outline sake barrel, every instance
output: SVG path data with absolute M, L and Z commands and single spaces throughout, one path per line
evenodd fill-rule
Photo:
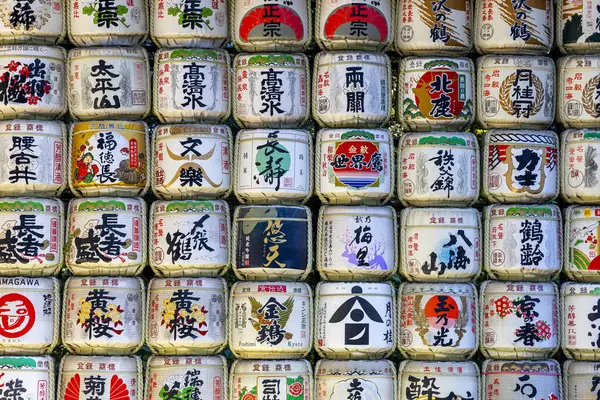
M 117 198 L 102 197 L 87 199 L 72 199 L 69 205 L 67 241 L 65 251 L 66 264 L 74 275 L 94 275 L 129 276 L 141 273 L 146 264 L 147 256 L 147 242 L 146 238 L 147 220 L 146 203 L 140 198 Z
M 148 30 L 147 2 L 143 0 L 99 0 L 95 2 L 67 1 L 68 7 L 68 28 L 69 40 L 76 46 L 106 46 L 115 45 L 132 46 L 142 44 L 147 36 Z
M 168 47 L 172 48 L 179 47 L 218 48 L 227 44 L 229 28 L 228 7 L 226 0 L 218 0 L 203 4 L 179 2 L 172 5 L 161 0 L 151 0 L 150 5 L 150 35 L 154 43 L 159 47 Z
M 556 119 L 561 126 L 567 128 L 596 128 L 600 127 L 600 77 L 600 56 L 588 55 L 573 55 L 558 59 L 557 64 L 557 102 Z
M 484 268 L 492 280 L 522 281 L 544 281 L 553 280 L 561 272 L 562 246 L 562 221 L 560 208 L 554 204 L 538 205 L 497 205 L 488 206 L 484 210 Z
M 230 59 L 228 54 L 225 50 L 206 49 L 180 48 L 178 49 L 160 49 L 155 54 L 153 85 L 153 113 L 163 123 L 199 122 L 220 123 L 227 119 L 231 114 L 230 91 Z
M 234 360 L 229 378 L 230 399 L 254 399 L 273 398 L 307 400 L 314 400 L 313 377 L 313 371 L 309 360 Z
M 598 380 L 598 371 L 600 368 L 600 363 L 594 362 L 584 362 L 567 360 L 563 365 L 563 374 L 564 398 L 568 400 L 596 400 L 600 392 L 596 383 Z
M 397 101 L 397 119 L 404 129 L 410 131 L 428 131 L 433 130 L 456 131 L 464 130 L 472 124 L 475 118 L 474 111 L 475 101 L 474 66 L 472 59 L 463 58 L 406 57 L 400 61 L 399 74 L 399 83 Z
M 475 0 L 475 27 L 473 36 L 476 50 L 481 54 L 548 54 L 552 48 L 554 36 L 554 5 L 552 0 Z
M 150 281 L 148 290 L 147 311 L 148 318 L 147 335 L 148 345 L 155 354 L 166 355 L 189 355 L 216 354 L 224 348 L 227 340 L 227 284 L 222 278 L 189 278 L 155 278 Z
M 233 100 L 233 116 L 238 125 L 244 128 L 295 128 L 305 124 L 310 117 L 310 85 L 309 62 L 307 56 L 303 54 L 263 53 L 259 54 L 241 54 L 236 56 L 233 62 L 235 85 Z
M 595 2 L 572 0 L 561 0 L 556 2 L 556 43 L 558 47 L 563 54 L 583 54 L 598 53 L 600 50 L 600 26 L 597 24 L 600 17 L 600 12 Z
M 481 327 L 480 342 L 480 349 L 486 358 L 501 359 L 542 359 L 550 357 L 558 350 L 560 335 L 558 301 L 558 288 L 554 283 L 518 282 L 505 282 L 485 281 L 480 288 L 480 304 L 479 315 Z
M 136 122 L 103 120 L 105 121 L 81 122 L 73 123 L 70 128 L 70 142 L 69 185 L 72 192 L 79 197 L 87 197 L 107 195 L 130 197 L 144 195 L 150 184 L 149 174 L 150 170 L 150 137 L 147 124 L 142 121 Z
M 600 196 L 598 192 L 600 189 L 600 183 L 597 178 L 596 166 L 600 161 L 597 154 L 600 150 L 600 131 L 589 129 L 570 129 L 561 133 L 561 153 L 565 159 L 560 164 L 561 196 L 567 203 L 584 204 L 591 204 L 600 202 Z
M 312 34 L 312 13 L 310 0 L 247 0 L 241 1 L 229 0 L 230 18 L 230 35 L 237 50 L 252 52 L 267 51 L 281 51 L 290 52 L 306 50 L 311 40 Z
M 400 317 L 397 340 L 399 349 L 403 356 L 415 360 L 424 360 L 433 361 L 441 360 L 458 361 L 470 358 L 474 355 L 478 347 L 478 332 L 476 311 L 478 307 L 477 293 L 474 285 L 470 284 L 409 283 L 402 283 L 399 289 L 399 299 Z
M 7 195 L 22 196 L 59 197 L 67 184 L 65 158 L 67 141 L 65 124 L 59 121 L 44 121 L 12 120 L 0 125 L 0 192 Z
M 565 355 L 570 359 L 595 361 L 600 359 L 600 285 L 596 284 L 584 283 L 565 282 L 561 287 L 560 299 L 561 319 L 560 323 L 561 333 L 561 347 Z
M 558 195 L 560 178 L 558 173 L 559 157 L 558 136 L 552 131 L 506 130 L 490 130 L 484 133 L 482 145 L 483 153 L 483 162 L 482 195 L 488 202 L 513 203 L 543 203 L 555 200 Z
M 55 44 L 62 41 L 66 35 L 67 25 L 65 21 L 65 1 L 60 0 L 52 1 L 46 1 L 12 0 L 4 3 L 0 17 L 0 43 L 6 44 L 25 43 Z
M 321 359 L 315 364 L 315 382 L 316 400 L 333 400 L 360 399 L 379 400 L 394 399 L 395 395 L 397 378 L 395 365 L 388 360 L 341 361 Z
M 0 353 L 4 354 L 33 355 L 50 354 L 59 342 L 60 310 L 60 282 L 54 278 L 6 277 L 0 279 Z
M 4 390 L 9 390 L 7 396 L 10 396 L 12 392 L 17 398 L 36 400 L 55 400 L 55 369 L 53 357 L 47 356 L 32 357 L 22 356 L 8 356 L 2 358 L 0 364 L 0 374 L 3 374 L 3 383 L 7 386 Z
M 154 152 L 151 184 L 154 193 L 157 197 L 165 199 L 182 199 L 200 196 L 202 198 L 228 197 L 232 188 L 230 175 L 232 158 L 231 153 L 233 148 L 231 129 L 225 125 L 184 124 L 180 125 L 159 125 L 154 130 L 153 150 Z
M 477 106 L 476 110 L 477 122 L 484 128 L 546 129 L 554 122 L 555 110 L 555 69 L 554 62 L 549 57 L 515 56 L 497 56 L 490 55 L 481 57 L 477 61 Z
M 181 356 L 164 357 L 160 356 L 152 356 L 148 361 L 146 369 L 146 400 L 162 400 L 165 392 L 206 400 L 220 400 L 227 399 L 227 360 L 222 356 L 205 357 Z
M 349 0 L 341 0 L 333 1 L 317 0 L 315 12 L 315 39 L 322 50 L 350 50 L 357 49 L 361 50 L 384 51 L 391 43 L 394 37 L 394 10 L 396 6 L 395 2 L 391 0 L 353 2 Z
M 236 357 L 246 359 L 291 359 L 304 358 L 311 349 L 313 335 L 312 326 L 313 320 L 312 309 L 313 295 L 309 284 L 294 282 L 235 282 L 231 289 L 229 308 L 229 348 Z
M 102 47 L 77 48 L 70 50 L 68 59 L 69 77 L 68 91 L 70 116 L 76 120 L 89 120 L 105 118 L 116 119 L 141 119 L 147 117 L 150 111 L 150 76 L 148 55 L 145 49 L 141 47 L 129 47 L 105 46 Z
M 562 383 L 560 365 L 556 360 L 528 361 L 505 361 L 485 360 L 482 365 L 482 386 L 487 394 L 486 399 L 491 400 L 517 399 L 522 400 L 537 398 L 541 399 L 562 400 Z
M 570 280 L 589 282 L 600 282 L 600 250 L 598 238 L 600 238 L 600 207 L 591 206 L 570 206 L 564 211 L 565 221 L 563 250 L 565 255 L 563 259 L 563 269 Z
M 29 119 L 54 119 L 62 116 L 67 111 L 66 84 L 66 68 L 65 64 L 66 52 L 63 48 L 33 45 L 6 45 L 0 47 L 0 119 L 24 118 Z
M 5 276 L 48 276 L 58 274 L 64 262 L 63 247 L 65 236 L 64 223 L 65 215 L 63 203 L 59 200 L 55 199 L 23 198 L 0 198 L 0 275 Z
M 479 395 L 479 383 L 480 373 L 479 368 L 475 362 L 450 362 L 402 361 L 399 367 L 399 386 L 398 399 L 405 400 L 425 398 L 431 393 L 438 395 L 438 399 L 444 398 L 453 399 L 473 399 L 484 398 L 484 394 Z
M 149 248 L 150 256 L 148 262 L 157 276 L 174 277 L 214 276 L 225 273 L 229 265 L 230 231 L 230 216 L 228 203 L 221 200 L 212 201 L 188 200 L 180 201 L 157 201 L 152 204 L 150 225 L 152 230 Z
M 479 196 L 480 182 L 480 167 L 479 142 L 474 134 L 465 132 L 448 133 L 425 132 L 427 133 L 405 133 L 400 141 L 398 152 L 398 196 L 403 205 L 408 206 L 469 206 L 476 202 Z
M 312 85 L 312 116 L 321 127 L 338 128 L 374 128 L 379 127 L 387 123 L 391 115 L 391 66 L 389 57 L 382 53 L 350 51 L 346 52 L 320 52 L 315 55 Z
M 314 183 L 313 160 L 313 143 L 312 136 L 307 130 L 280 130 L 255 129 L 239 131 L 236 137 L 235 158 L 234 192 L 237 198 L 242 203 L 271 204 L 295 204 L 308 201 L 312 195 Z
M 69 277 L 65 283 L 63 303 L 61 338 L 64 346 L 72 353 L 87 355 L 107 355 L 132 354 L 138 351 L 144 343 L 146 327 L 145 287 L 141 278 L 125 277 Z
M 321 282 L 316 286 L 314 347 L 321 357 L 332 359 L 380 359 L 389 356 L 395 349 L 396 306 L 394 297 L 395 293 L 391 284 L 387 282 L 376 283 L 352 282 Z
M 380 129 L 322 129 L 317 133 L 315 159 L 315 192 L 323 204 L 358 204 L 375 205 L 387 203 L 393 194 L 395 181 L 395 172 L 393 138 L 388 130 Z
M 324 281 L 381 281 L 389 278 L 396 272 L 398 257 L 397 245 L 398 241 L 398 231 L 396 211 L 390 206 L 373 207 L 369 206 L 323 206 L 320 210 L 318 219 L 316 268 Z
M 400 234 L 400 274 L 409 281 L 426 282 L 463 282 L 475 279 L 481 271 L 481 219 L 480 214 L 476 209 L 468 208 L 407 208 L 401 211 Z
M 402 55 L 467 55 L 471 50 L 473 43 L 472 37 L 473 21 L 473 0 L 462 0 L 450 2 L 425 2 L 417 3 L 412 0 L 399 0 L 396 7 L 395 49 Z
M 240 206 L 235 209 L 232 225 L 233 238 L 232 261 L 233 271 L 240 280 L 248 280 L 265 281 L 274 279 L 287 280 L 304 280 L 312 270 L 313 250 L 312 214 L 309 208 L 304 206 L 276 206 Z
M 85 399 L 92 397 L 98 400 L 109 400 L 115 398 L 128 398 L 132 400 L 142 399 L 144 391 L 142 368 L 142 360 L 136 356 L 85 356 L 67 355 L 62 358 L 60 365 L 60 372 L 58 382 L 59 387 L 57 395 L 58 399 Z

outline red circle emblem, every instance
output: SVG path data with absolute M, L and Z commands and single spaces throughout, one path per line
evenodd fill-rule
M 28 298 L 18 293 L 10 293 L 0 297 L 0 335 L 7 338 L 17 338 L 22 336 L 29 332 L 33 326 L 35 321 L 36 315 L 34 306 Z

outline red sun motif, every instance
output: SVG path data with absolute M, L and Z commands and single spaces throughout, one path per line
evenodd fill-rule
M 459 74 L 455 71 L 448 69 L 439 69 L 434 71 L 428 71 L 421 76 L 413 90 L 415 97 L 417 107 L 426 118 L 446 120 L 458 117 L 464 108 L 465 102 L 459 100 Z M 445 103 L 441 101 L 442 96 L 448 97 L 447 112 L 444 112 Z
M 17 338 L 22 336 L 29 332 L 35 323 L 36 315 L 35 308 L 28 298 L 18 293 L 10 293 L 0 297 L 0 335 L 7 338 Z
M 425 316 L 432 328 L 439 329 L 442 327 L 449 328 L 454 327 L 459 316 L 459 308 L 457 302 L 451 297 L 447 295 L 436 295 L 429 299 L 426 304 L 424 310 Z
M 377 41 L 386 41 L 388 37 L 388 24 L 386 18 L 379 9 L 370 5 L 362 4 L 352 4 L 341 6 L 332 12 L 327 18 L 324 25 L 324 29 L 325 37 L 332 40 L 338 38 L 346 38 L 344 37 L 356 38 L 356 34 L 352 36 L 352 30 L 356 28 L 354 24 L 360 24 L 361 27 L 367 25 L 363 32 L 366 36 L 365 39 Z
M 263 38 L 262 26 L 267 23 L 280 23 L 282 27 L 287 27 L 291 30 L 293 37 L 297 40 L 301 40 L 304 33 L 304 28 L 302 20 L 296 12 L 290 8 L 279 5 L 273 6 L 257 7 L 249 11 L 242 19 L 240 23 L 239 32 L 240 37 L 243 41 L 247 42 L 253 38 Z M 288 39 L 288 35 L 284 34 L 286 30 L 280 34 L 279 38 L 284 39 Z M 255 28 L 259 31 L 253 32 Z

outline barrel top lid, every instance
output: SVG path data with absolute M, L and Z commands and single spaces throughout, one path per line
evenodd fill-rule
M 300 282 L 244 282 L 240 281 L 235 283 L 232 287 L 232 294 L 241 295 L 249 295 L 264 294 L 265 296 L 270 295 L 304 295 L 306 296 L 311 294 L 311 290 L 308 284 Z
M 150 281 L 149 286 L 149 290 L 168 289 L 175 291 L 179 289 L 188 289 L 192 290 L 196 289 L 200 290 L 205 289 L 210 289 L 222 291 L 226 288 L 226 282 L 221 278 L 202 278 L 182 277 L 180 278 L 155 278 Z
M 416 373 L 438 374 L 442 375 L 447 374 L 457 377 L 462 376 L 478 376 L 479 372 L 477 365 L 473 362 L 445 362 L 423 361 L 406 361 L 401 364 L 402 374 Z
M 322 359 L 317 362 L 315 368 L 317 376 L 329 375 L 330 376 L 340 376 L 341 380 L 346 375 L 358 376 L 362 375 L 377 376 L 384 378 L 391 378 L 395 377 L 395 367 L 389 360 L 367 360 L 345 361 L 328 360 Z
M 200 366 L 208 366 L 215 367 L 218 369 L 223 369 L 226 365 L 226 359 L 222 356 L 152 356 L 148 363 L 149 367 L 167 367 L 172 370 L 178 368 L 184 369 L 187 368 L 194 368 Z
M 65 372 L 96 373 L 102 371 L 121 373 L 137 373 L 137 365 L 140 359 L 136 356 L 82 356 L 68 355 L 63 358 L 63 366 L 62 371 Z M 91 369 L 87 368 L 91 365 Z
M 265 365 L 269 376 L 274 375 L 278 375 L 287 376 L 295 374 L 312 374 L 312 369 L 310 363 L 305 360 L 236 360 L 232 367 L 232 374 L 249 374 L 264 375 Z
M 401 295 L 435 295 L 442 294 L 464 296 L 475 296 L 476 290 L 472 284 L 456 284 L 434 283 L 405 283 L 401 285 Z
M 73 290 L 90 291 L 96 289 L 102 289 L 109 290 L 113 288 L 127 289 L 140 291 L 144 289 L 144 285 L 140 278 L 132 277 L 81 277 L 71 276 L 66 283 L 66 290 Z
M 320 282 L 317 287 L 317 296 L 338 295 L 356 296 L 359 297 L 372 295 L 383 296 L 392 296 L 393 292 L 393 288 L 390 283 L 384 282 L 378 283 L 372 282 Z
M 56 206 L 56 213 L 60 213 L 61 209 L 60 200 L 55 199 L 33 198 L 28 198 L 24 197 L 20 198 L 10 198 L 6 197 L 4 198 L 0 198 L 0 214 L 6 212 L 10 213 L 15 212 L 21 212 L 25 211 L 29 213 L 52 213 L 52 208 Z
M 144 201 L 140 198 L 130 198 L 108 197 L 95 197 L 93 198 L 76 198 L 71 200 L 69 208 L 73 213 L 73 209 L 79 212 L 104 212 L 108 211 L 113 212 L 123 212 L 132 211 L 132 206 L 136 206 L 141 207 Z

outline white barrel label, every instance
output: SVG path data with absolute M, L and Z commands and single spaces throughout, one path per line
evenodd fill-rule
M 556 360 L 532 361 L 488 361 L 482 365 L 483 382 L 481 386 L 485 389 L 486 400 L 526 399 L 564 400 L 560 397 L 562 391 L 560 366 Z
M 391 362 L 387 360 L 368 361 L 364 360 L 358 361 L 336 361 L 324 359 L 318 361 L 315 367 L 316 395 L 316 400 L 389 400 L 395 398 L 396 378 L 396 370 Z
M 570 282 L 564 284 L 561 288 L 561 306 L 564 313 L 561 317 L 562 330 L 564 337 L 561 339 L 564 351 L 572 358 L 581 359 L 596 359 L 596 353 L 600 353 L 600 285 L 588 284 L 579 284 Z
M 570 361 L 563 363 L 564 379 L 564 390 L 566 399 L 589 400 L 597 400 L 600 396 L 600 376 L 597 374 L 600 369 L 600 363 L 594 362 Z
M 479 195 L 479 146 L 476 137 L 469 133 L 407 133 L 402 137 L 398 158 L 398 173 L 399 177 L 398 186 L 400 200 L 409 205 L 433 205 L 437 202 L 461 205 L 467 205 L 476 201 Z
M 597 127 L 600 123 L 600 72 L 600 56 L 568 56 L 558 60 L 558 80 L 557 85 L 558 89 L 557 104 L 557 121 L 565 127 L 572 128 Z
M 12 42 L 17 43 L 20 41 L 24 42 L 31 40 L 35 42 L 55 43 L 66 33 L 66 24 L 63 23 L 64 17 L 64 8 L 67 1 L 61 0 L 9 0 L 2 3 L 0 7 L 0 41 L 6 43 Z
M 280 400 L 312 400 L 312 368 L 307 360 L 266 360 L 254 361 L 236 360 L 233 365 L 231 371 L 231 378 L 233 394 L 232 400 L 260 400 L 265 399 Z
M 7 400 L 53 400 L 56 398 L 53 390 L 55 386 L 54 381 L 54 363 L 52 357 L 47 356 L 45 357 L 2 357 L 0 361 L 1 390 L 0 398 Z
M 580 130 L 567 130 L 561 134 L 561 153 L 564 158 L 561 164 L 561 188 L 563 197 L 569 202 L 582 204 L 598 202 L 600 199 L 600 177 L 595 166 L 600 164 L 600 131 L 584 129 Z
M 230 94 L 229 68 L 230 60 L 226 51 L 209 49 L 164 49 L 156 52 L 155 56 L 156 60 L 154 71 L 154 113 L 162 122 L 195 122 L 199 120 L 210 122 L 221 122 L 229 116 L 231 107 L 229 98 Z

